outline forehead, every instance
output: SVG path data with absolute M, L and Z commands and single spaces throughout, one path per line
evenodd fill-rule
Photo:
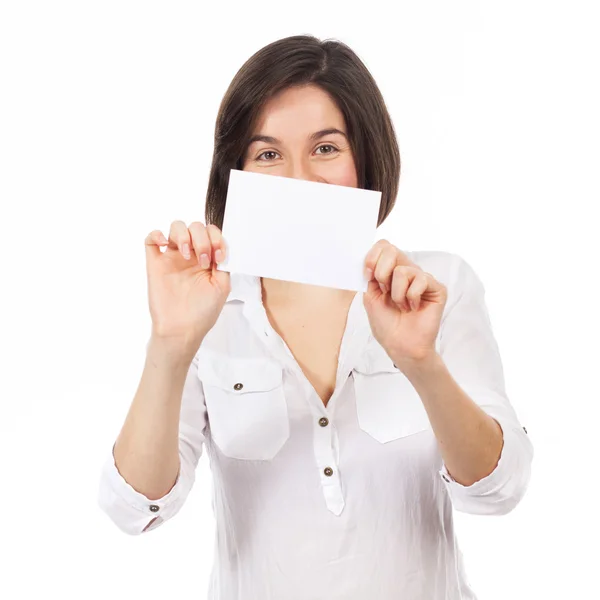
M 306 133 L 310 128 L 310 132 L 329 127 L 336 127 L 345 132 L 343 115 L 330 95 L 318 86 L 311 85 L 299 88 L 295 87 L 284 90 L 268 100 L 260 111 L 253 133 L 263 133 L 276 135 L 277 131 L 286 131 L 292 136 L 294 132 L 301 133 Z

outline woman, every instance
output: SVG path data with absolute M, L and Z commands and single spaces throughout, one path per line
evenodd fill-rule
M 528 485 L 533 448 L 506 395 L 501 362 L 486 308 L 482 283 L 468 263 L 455 254 L 440 252 L 405 252 L 380 239 L 364 259 L 368 291 L 362 293 L 217 271 L 227 249 L 221 231 L 230 168 L 382 191 L 379 225 L 394 207 L 400 169 L 399 152 L 391 120 L 377 86 L 359 58 L 345 44 L 298 35 L 274 42 L 252 56 L 234 77 L 218 113 L 204 224 L 173 221 L 168 240 L 157 230 L 145 240 L 152 329 L 142 380 L 102 474 L 99 502 L 105 512 L 124 532 L 136 535 L 159 526 L 179 512 L 193 484 L 195 470 L 205 444 L 214 478 L 213 502 L 217 531 L 209 598 L 226 600 L 311 599 L 377 600 L 474 598 L 454 536 L 452 508 L 474 514 L 506 514 L 520 501 Z

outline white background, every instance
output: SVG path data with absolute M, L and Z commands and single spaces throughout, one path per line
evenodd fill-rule
M 12 600 L 55 597 L 66 599 L 205 598 L 211 564 L 214 527 L 210 503 L 210 472 L 206 454 L 200 459 L 195 486 L 178 516 L 150 534 L 132 538 L 120 532 L 95 505 L 100 468 L 118 433 L 139 382 L 150 324 L 146 292 L 144 237 L 156 227 L 167 233 L 172 220 L 202 220 L 217 106 L 236 71 L 258 49 L 279 38 L 304 33 L 345 41 L 364 61 L 379 84 L 395 124 L 403 159 L 398 202 L 380 234 L 402 248 L 451 251 L 468 260 L 481 278 L 504 365 L 508 394 L 536 449 L 528 494 L 512 513 L 497 518 L 454 513 L 469 579 L 480 600 L 599 598 L 597 433 L 599 392 L 598 179 L 599 148 L 598 27 L 590 2 L 338 2 L 219 2 L 65 1 L 7 0 L 0 7 L 0 188 L 2 236 L 0 351 L 1 566 L 0 597 Z

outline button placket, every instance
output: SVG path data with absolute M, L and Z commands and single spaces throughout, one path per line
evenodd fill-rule
M 337 513 L 343 503 L 339 478 L 337 471 L 337 460 L 338 448 L 337 435 L 334 426 L 329 418 L 321 415 L 316 414 L 313 422 L 316 429 L 313 439 L 316 462 L 320 470 L 323 492 L 329 509 Z M 310 407 L 315 413 L 318 409 L 311 402 Z
M 339 441 L 337 431 L 331 417 L 335 412 L 337 397 L 342 393 L 345 382 L 339 382 L 338 388 L 334 392 L 325 408 L 321 400 L 313 390 L 306 398 L 314 419 L 315 434 L 313 438 L 315 458 L 319 469 L 323 495 L 328 510 L 336 515 L 340 515 L 345 505 L 340 474 L 338 470 L 339 458 Z M 324 411 L 330 416 L 323 416 Z

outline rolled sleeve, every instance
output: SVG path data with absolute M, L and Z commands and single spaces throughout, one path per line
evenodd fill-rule
M 197 363 L 195 358 L 189 369 L 184 386 L 179 425 L 179 450 L 180 468 L 175 482 L 169 493 L 158 499 L 150 499 L 135 489 L 126 481 L 117 468 L 114 457 L 114 444 L 102 467 L 97 498 L 99 506 L 109 517 L 117 527 L 127 534 L 136 535 L 155 529 L 174 516 L 181 509 L 193 486 L 195 479 L 195 471 L 202 453 L 205 438 L 204 434 L 207 423 L 205 402 L 201 383 L 197 376 Z
M 503 445 L 498 463 L 494 470 L 487 476 L 469 486 L 464 486 L 453 479 L 444 463 L 439 472 L 445 484 L 453 504 L 456 509 L 467 513 L 485 515 L 501 515 L 506 514 L 515 508 L 525 494 L 530 479 L 533 454 L 533 446 L 523 427 L 515 426 L 514 421 L 493 415 L 493 411 L 486 410 L 499 424 L 503 433 Z
M 456 262 L 452 303 L 441 325 L 440 354 L 453 377 L 469 397 L 499 424 L 503 435 L 503 445 L 498 463 L 490 474 L 469 486 L 465 486 L 454 480 L 443 462 L 439 473 L 445 485 L 454 507 L 461 512 L 484 515 L 503 515 L 514 509 L 522 499 L 529 485 L 534 449 L 528 433 L 519 421 L 517 415 L 506 394 L 502 362 L 497 343 L 494 336 L 485 300 L 485 292 L 482 282 L 468 263 L 458 255 L 454 255 Z

